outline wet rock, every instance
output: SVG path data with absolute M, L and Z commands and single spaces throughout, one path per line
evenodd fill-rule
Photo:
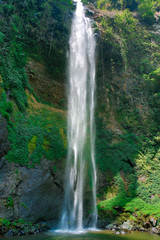
M 153 234 L 158 234 L 159 232 L 159 230 L 157 228 L 153 227 L 150 229 L 150 233 Z
M 123 235 L 127 234 L 126 233 L 123 229 L 120 233 Z
M 29 229 L 28 227 L 24 227 L 23 231 L 25 236 L 27 233 L 28 235 Z
M 18 235 L 19 231 L 16 229 L 13 230 L 12 228 L 12 231 L 14 236 Z
M 33 227 L 29 230 L 29 232 L 28 233 L 32 235 L 33 234 L 34 234 L 36 229 Z
M 7 237 L 12 237 L 14 235 L 12 230 L 8 231 L 5 235 Z
M 158 234 L 158 229 L 154 227 L 152 227 L 150 231 L 151 234 Z
M 105 229 L 108 230 L 112 230 L 112 229 L 114 225 L 113 224 L 109 224 L 105 226 Z
M 156 227 L 157 223 L 157 222 L 156 218 L 152 217 L 150 217 L 149 220 L 152 226 L 155 227 Z
M 125 222 L 120 226 L 122 229 L 131 230 L 129 231 L 133 230 L 133 228 L 134 224 L 130 221 L 129 220 Z
M 97 224 L 98 229 L 99 228 L 103 228 L 103 230 L 108 223 L 105 219 L 98 219 Z
M 40 222 L 42 223 L 39 223 L 40 230 L 42 231 L 49 230 L 50 229 L 50 225 L 49 224 L 45 222 Z
M 21 235 L 25 235 L 25 232 L 23 230 L 19 233 L 21 233 Z
M 152 225 L 148 222 L 144 222 L 143 227 L 147 229 L 149 229 L 151 226 Z
M 62 210 L 63 198 L 64 196 L 63 191 L 62 172 L 64 172 L 64 168 L 62 163 L 56 165 L 59 171 L 53 172 L 53 166 L 55 166 L 54 162 L 48 161 L 44 159 L 41 164 L 37 166 L 33 169 L 29 169 L 26 167 L 22 167 L 13 163 L 9 163 L 5 160 L 0 169 L 0 206 L 1 218 L 5 218 L 10 221 L 14 221 L 15 219 L 20 218 L 33 223 L 35 222 L 48 221 L 53 220 L 58 221 L 60 214 Z M 9 207 L 6 206 L 6 202 L 9 196 L 11 196 L 14 202 L 13 206 Z
M 123 235 L 131 233 L 130 232 L 130 230 L 120 228 L 122 227 L 120 226 L 118 226 L 113 224 L 113 226 L 111 227 L 112 228 L 107 230 L 112 230 L 112 231 L 116 233 L 114 234 L 122 234 Z

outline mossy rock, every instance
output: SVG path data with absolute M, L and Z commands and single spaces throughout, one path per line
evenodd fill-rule
M 132 214 L 128 213 L 125 212 L 123 213 L 117 218 L 117 222 L 121 224 L 122 223 L 127 221 L 127 219 L 128 221 L 131 215 Z
M 109 186 L 107 190 L 106 197 L 106 199 L 110 199 L 114 198 L 117 194 L 118 193 L 118 189 L 117 186 L 113 185 L 114 186 Z

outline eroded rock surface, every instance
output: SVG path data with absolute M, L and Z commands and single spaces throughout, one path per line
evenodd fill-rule
M 20 218 L 34 223 L 43 221 L 47 221 L 54 220 L 58 222 L 61 211 L 63 199 L 62 176 L 61 171 L 54 171 L 54 163 L 50 161 L 44 160 L 41 163 L 41 165 L 37 166 L 33 169 L 29 169 L 26 167 L 22 167 L 13 163 L 9 163 L 3 157 L 0 162 L 0 218 L 6 218 L 11 221 Z M 63 170 L 61 162 L 56 167 Z

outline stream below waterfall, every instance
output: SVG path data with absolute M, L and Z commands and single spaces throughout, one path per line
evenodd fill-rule
M 94 240 L 92 239 L 99 240 L 160 240 L 160 236 L 156 235 L 151 235 L 147 233 L 135 232 L 130 233 L 132 234 L 124 235 L 118 235 L 111 233 L 113 232 L 105 231 L 100 231 L 98 232 L 89 232 L 82 234 L 58 234 L 54 233 L 50 234 L 46 233 L 47 234 L 42 234 L 30 235 L 22 237 L 0 237 L 0 239 L 5 240 L 16 240 L 20 239 L 25 240 Z

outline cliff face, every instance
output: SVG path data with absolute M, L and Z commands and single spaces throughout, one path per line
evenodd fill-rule
M 97 71 L 97 108 L 96 123 L 97 127 L 96 148 L 96 155 L 97 165 L 99 169 L 99 182 L 98 203 L 99 215 L 108 222 L 115 221 L 118 223 L 122 223 L 128 219 L 141 227 L 143 226 L 143 221 L 149 221 L 149 217 L 153 214 L 153 208 L 159 209 L 160 204 L 159 193 L 159 188 L 155 187 L 159 181 L 159 162 L 159 113 L 159 79 L 159 60 L 160 52 L 159 43 L 160 39 L 157 29 L 159 22 L 149 25 L 140 19 L 138 13 L 127 10 L 127 9 L 115 12 L 114 9 L 110 10 L 95 10 L 93 5 L 89 14 L 93 16 L 101 33 L 101 36 L 98 42 Z M 159 217 L 157 210 L 154 214 L 155 218 Z M 141 214 L 142 219 L 137 221 Z
M 71 9 L 73 8 L 69 1 L 56 3 L 49 1 L 34 1 L 30 2 L 16 1 L 12 4 L 8 1 L 2 1 L 1 6 L 2 13 L 1 22 L 3 26 L 0 33 L 1 50 L 0 89 L 0 196 L 0 218 L 12 221 L 19 219 L 34 223 L 53 220 L 58 223 L 61 213 L 64 194 L 63 184 L 65 168 L 66 149 L 67 145 L 66 134 L 66 108 L 65 83 L 66 73 L 65 69 L 66 61 L 66 53 L 69 35 L 70 24 L 72 16 Z M 5 226 L 5 221 L 1 224 Z
M 45 221 L 52 221 L 50 220 L 58 221 L 61 213 L 64 193 L 63 192 L 62 176 L 64 169 L 61 162 L 60 166 L 55 165 L 59 168 L 57 172 L 54 171 L 55 164 L 54 162 L 50 162 L 44 159 L 41 162 L 41 164 L 31 169 L 13 163 L 9 163 L 5 158 L 2 158 L 0 164 L 1 162 L 0 173 L 0 182 L 1 180 L 0 189 L 1 196 L 0 199 L 0 212 L 1 218 L 5 218 L 11 221 L 18 219 L 24 219 L 29 222 L 35 223 Z
M 2 62 L 0 82 L 0 169 L 0 200 L 1 204 L 0 217 L 12 220 L 19 218 L 35 222 L 41 221 L 58 220 L 61 210 L 61 205 L 63 201 L 63 178 L 65 165 L 67 141 L 66 136 L 66 54 L 73 7 L 66 0 L 64 9 L 60 3 L 56 5 L 50 1 L 42 1 L 40 6 L 36 0 L 32 11 L 27 10 L 28 5 L 17 1 L 8 8 L 7 1 L 2 1 L 3 9 L 2 22 L 4 26 L 0 35 Z M 159 110 L 160 104 L 159 95 L 159 78 L 160 72 L 159 67 L 160 51 L 159 44 L 160 40 L 159 33 L 153 25 L 147 25 L 139 19 L 137 13 L 126 10 L 98 10 L 91 4 L 87 13 L 95 20 L 94 24 L 97 40 L 97 96 L 96 119 L 96 157 L 98 172 L 98 193 L 97 197 L 99 214 L 102 218 L 119 221 L 128 219 L 135 220 L 134 212 L 150 216 L 154 207 L 159 208 L 160 203 L 159 194 L 159 119 Z M 27 23 L 27 31 L 22 30 Z M 158 218 L 158 209 L 154 216 Z M 125 210 L 128 215 L 122 216 Z

